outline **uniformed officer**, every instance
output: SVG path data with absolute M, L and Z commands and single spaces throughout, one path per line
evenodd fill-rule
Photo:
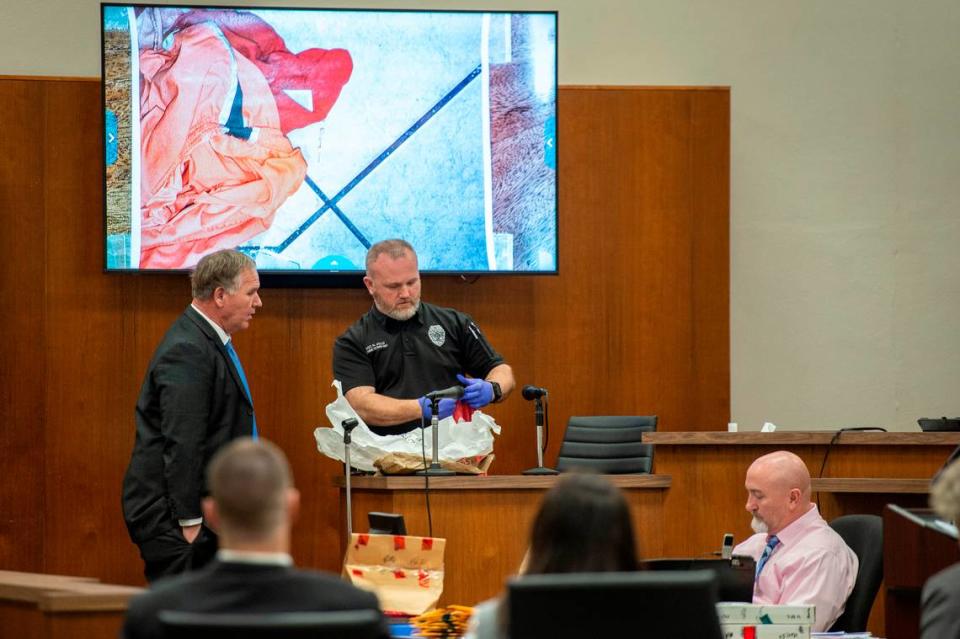
M 383 435 L 405 433 L 419 426 L 422 420 L 431 418 L 431 404 L 423 395 L 460 383 L 466 388 L 462 399 L 475 409 L 504 400 L 515 386 L 512 370 L 491 346 L 470 316 L 451 308 L 438 307 L 420 300 L 421 284 L 416 253 L 409 243 L 399 238 L 375 243 L 367 252 L 365 284 L 374 301 L 374 306 L 335 341 L 333 373 L 341 383 L 346 399 L 373 432 Z M 438 407 L 438 417 L 442 419 L 452 414 L 456 400 L 442 399 Z

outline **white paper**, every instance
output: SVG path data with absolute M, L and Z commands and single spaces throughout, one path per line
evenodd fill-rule
M 382 436 L 373 433 L 356 413 L 342 394 L 342 388 L 339 381 L 335 380 L 332 385 L 337 390 L 337 398 L 326 407 L 326 413 L 332 427 L 317 427 L 314 432 L 318 450 L 328 457 L 345 462 L 342 421 L 349 418 L 358 419 L 358 426 L 351 431 L 350 462 L 352 467 L 366 471 L 377 471 L 373 463 L 388 453 L 402 452 L 421 455 L 425 448 L 428 460 L 433 456 L 432 427 L 414 430 L 404 434 Z M 451 416 L 441 420 L 438 425 L 439 460 L 455 461 L 467 457 L 484 456 L 493 452 L 494 435 L 499 435 L 502 429 L 491 417 L 479 411 L 474 411 L 471 422 L 455 422 Z

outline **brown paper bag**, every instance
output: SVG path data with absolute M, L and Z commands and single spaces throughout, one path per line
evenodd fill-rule
M 410 615 L 417 615 L 435 608 L 443 589 L 445 539 L 420 537 L 354 533 L 344 559 L 343 573 L 346 579 L 356 586 L 370 590 L 377 594 L 382 609 L 386 612 L 394 612 Z
M 395 452 L 384 455 L 373 462 L 374 466 L 385 475 L 404 474 L 411 474 L 424 469 L 423 456 L 411 453 Z M 450 470 L 460 474 L 470 474 L 475 475 L 486 474 L 495 457 L 493 453 L 483 456 L 471 457 L 458 460 L 451 460 L 441 459 L 440 464 L 443 469 Z

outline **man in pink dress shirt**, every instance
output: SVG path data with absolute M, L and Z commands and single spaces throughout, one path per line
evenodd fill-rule
M 753 602 L 760 604 L 815 604 L 816 620 L 812 631 L 827 631 L 844 611 L 845 603 L 853 588 L 858 571 L 858 560 L 855 554 L 820 515 L 816 505 L 810 502 L 811 486 L 809 471 L 799 457 L 787 451 L 778 451 L 761 457 L 754 461 L 747 472 L 745 486 L 748 494 L 746 508 L 753 518 L 751 525 L 756 534 L 734 548 L 734 554 L 752 556 L 757 562 L 758 572 L 754 587 Z

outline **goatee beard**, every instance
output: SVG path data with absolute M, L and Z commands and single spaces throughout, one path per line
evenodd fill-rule
M 395 309 L 388 311 L 381 310 L 384 314 L 393 319 L 400 321 L 405 321 L 410 319 L 416 314 L 419 309 L 420 303 L 418 299 L 412 306 L 406 309 Z

